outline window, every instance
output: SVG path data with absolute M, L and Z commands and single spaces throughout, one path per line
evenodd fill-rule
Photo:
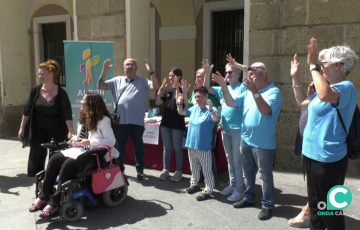
M 212 61 L 215 67 L 213 71 L 218 70 L 224 77 L 225 70 L 225 66 L 227 63 L 226 59 L 226 55 L 230 53 L 235 60 L 240 63 L 243 63 L 243 49 L 244 27 L 244 12 L 243 8 L 238 10 L 233 10 L 213 12 L 212 15 L 212 34 Z M 242 82 L 242 72 L 240 78 Z
M 48 23 L 42 24 L 43 39 L 44 45 L 44 61 L 49 59 L 53 59 L 57 61 L 60 65 L 60 74 L 59 72 L 60 80 L 60 86 L 66 87 L 65 67 L 64 50 L 64 45 L 63 41 L 66 40 L 66 22 L 56 22 L 54 23 Z

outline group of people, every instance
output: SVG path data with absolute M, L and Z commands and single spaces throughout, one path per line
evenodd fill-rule
M 175 67 L 169 70 L 169 78 L 171 87 L 167 88 L 167 78 L 160 83 L 148 60 L 145 61 L 151 80 L 137 76 L 137 61 L 131 57 L 124 61 L 124 75 L 105 80 L 105 76 L 112 66 L 110 58 L 104 62 L 103 69 L 97 85 L 99 89 L 111 91 L 120 119 L 113 157 L 118 157 L 120 167 L 123 172 L 126 145 L 129 134 L 134 147 L 136 163 L 137 179 L 144 180 L 144 150 L 142 136 L 144 129 L 144 114 L 146 107 L 146 94 L 148 90 L 158 90 L 155 102 L 158 105 L 164 104 L 164 110 L 160 126 L 164 147 L 163 155 L 164 167 L 158 179 L 165 180 L 170 176 L 169 169 L 172 147 L 175 149 L 176 171 L 170 179 L 178 182 L 182 177 L 182 165 L 183 161 L 182 140 L 186 130 L 184 116 L 189 116 L 186 142 L 192 175 L 187 192 L 191 194 L 201 191 L 196 199 L 200 201 L 210 198 L 215 185 L 217 175 L 216 162 L 213 151 L 218 123 L 221 123 L 221 133 L 228 164 L 230 184 L 220 192 L 237 208 L 252 207 L 255 203 L 255 178 L 258 171 L 262 184 L 262 209 L 258 216 L 261 221 L 271 218 L 274 205 L 274 184 L 272 171 L 276 144 L 276 127 L 283 99 L 280 91 L 268 78 L 266 66 L 259 61 L 248 66 L 238 63 L 229 54 L 226 58 L 227 62 L 225 78 L 218 72 L 212 74 L 213 66 L 204 60 L 201 68 L 196 73 L 195 88 L 188 100 L 190 84 L 182 78 L 182 69 Z M 299 65 L 296 54 L 291 67 L 291 74 L 296 101 L 302 108 L 300 127 L 300 145 L 307 177 L 308 204 L 297 217 L 288 221 L 291 226 L 302 227 L 308 224 L 313 229 L 344 229 L 344 216 L 317 216 L 317 202 L 326 201 L 326 194 L 332 186 L 343 185 L 347 168 L 346 145 L 346 133 L 337 117 L 336 108 L 340 111 L 348 131 L 354 113 L 357 96 L 355 87 L 346 79 L 357 60 L 356 54 L 349 47 L 339 46 L 321 51 L 318 57 L 316 39 L 311 39 L 308 49 L 308 62 L 313 80 L 309 86 L 307 94 L 304 93 L 298 77 Z M 40 86 L 33 88 L 25 108 L 18 137 L 23 138 L 26 122 L 30 123 L 30 140 L 29 177 L 43 169 L 46 152 L 40 154 L 39 144 L 53 138 L 57 141 L 63 141 L 66 133 L 75 134 L 72 124 L 70 103 L 66 94 L 56 83 L 57 67 L 50 61 L 39 65 Z M 93 148 L 106 139 L 108 146 L 114 147 L 115 143 L 114 133 L 108 131 L 111 127 L 111 118 L 100 96 L 89 92 L 84 96 L 79 116 L 78 135 L 80 141 L 73 144 Z M 44 182 L 41 194 L 31 207 L 29 211 L 36 211 L 48 203 L 41 215 L 50 216 L 58 206 L 58 191 L 54 194 L 48 193 L 50 182 L 58 173 L 61 182 L 70 177 L 69 173 L 79 166 L 79 160 L 71 160 L 62 156 L 53 156 L 50 160 Z M 205 188 L 201 190 L 199 184 L 200 178 L 204 176 Z M 241 71 L 248 72 L 248 77 L 241 82 Z M 63 133 L 53 133 L 55 123 Z M 210 78 L 219 85 L 211 87 Z M 316 63 L 317 57 L 321 63 L 321 68 Z M 35 160 L 34 155 L 44 157 Z M 217 110 L 221 105 L 221 115 Z

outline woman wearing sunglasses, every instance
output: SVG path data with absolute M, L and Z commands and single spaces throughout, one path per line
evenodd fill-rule
M 307 178 L 308 199 L 310 210 L 310 229 L 345 229 L 345 221 L 343 215 L 324 216 L 318 215 L 319 207 L 319 202 L 327 202 L 327 195 L 330 189 L 338 185 L 343 185 L 348 165 L 346 138 L 347 135 L 338 117 L 336 109 L 338 109 L 343 119 L 348 132 L 354 114 L 357 97 L 357 92 L 353 85 L 347 78 L 358 59 L 354 51 L 347 47 L 343 46 L 337 46 L 322 50 L 318 55 L 316 39 L 312 38 L 308 47 L 308 63 L 316 90 L 314 94 L 307 96 L 306 95 L 300 85 L 300 81 L 297 75 L 292 78 L 295 95 L 297 102 L 302 107 L 308 107 L 308 121 L 304 131 L 302 151 Z M 321 63 L 321 67 L 315 63 L 317 58 Z
M 209 89 L 209 93 L 215 95 L 215 97 L 220 99 L 220 103 L 222 107 L 221 114 L 221 132 L 225 153 L 227 158 L 229 175 L 230 184 L 221 191 L 220 194 L 229 196 L 226 200 L 233 202 L 241 200 L 243 198 L 244 186 L 244 181 L 240 158 L 241 128 L 243 110 L 227 106 L 224 100 L 221 87 L 210 87 L 210 77 L 213 66 L 209 66 L 208 60 L 203 60 L 203 68 L 206 72 L 205 85 Z M 240 68 L 240 64 L 236 63 L 234 59 L 233 60 L 230 53 L 226 58 L 229 62 L 226 66 L 226 76 L 223 80 L 229 82 L 228 89 L 233 98 L 235 98 L 243 92 L 247 91 L 247 89 L 240 80 L 241 72 L 245 67 Z

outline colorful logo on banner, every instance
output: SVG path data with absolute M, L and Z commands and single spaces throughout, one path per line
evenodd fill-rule
M 86 69 L 86 78 L 83 83 L 84 87 L 88 87 L 86 86 L 92 83 L 91 68 L 97 66 L 100 61 L 100 56 L 98 55 L 91 58 L 91 49 L 85 49 L 87 50 L 83 51 L 83 60 L 86 61 L 86 62 L 80 65 L 80 71 L 81 73 L 85 71 Z
M 321 216 L 328 215 L 340 215 L 344 214 L 339 210 L 342 210 L 346 208 L 351 204 L 352 200 L 352 194 L 350 190 L 345 186 L 339 185 L 332 187 L 329 191 L 327 195 L 327 202 L 325 203 L 324 201 L 320 201 L 317 206 L 319 210 L 317 214 Z M 331 211 L 331 210 L 335 210 L 336 211 Z

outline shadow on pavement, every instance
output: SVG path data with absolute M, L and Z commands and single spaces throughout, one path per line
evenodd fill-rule
M 10 192 L 9 190 L 13 188 L 22 187 L 29 187 L 33 185 L 34 183 L 34 178 L 32 177 L 27 177 L 27 175 L 22 173 L 23 174 L 18 174 L 14 177 L 12 177 L 4 176 L 0 175 L 0 192 L 3 193 L 7 194 L 16 195 L 18 196 L 20 194 L 17 192 Z
M 107 229 L 112 227 L 115 228 L 125 225 L 129 225 L 131 229 L 131 225 L 143 220 L 149 218 L 153 218 L 162 216 L 166 215 L 168 210 L 173 210 L 173 205 L 163 202 L 159 200 L 136 200 L 133 198 L 128 196 L 123 204 L 115 208 L 111 208 L 107 206 L 102 202 L 96 207 L 90 208 L 85 208 L 83 218 L 76 222 L 63 222 L 56 219 L 58 218 L 48 219 L 41 219 L 37 220 L 37 224 L 43 224 L 47 222 L 52 222 L 48 224 L 47 229 L 67 229 L 66 225 L 67 226 L 92 229 Z

